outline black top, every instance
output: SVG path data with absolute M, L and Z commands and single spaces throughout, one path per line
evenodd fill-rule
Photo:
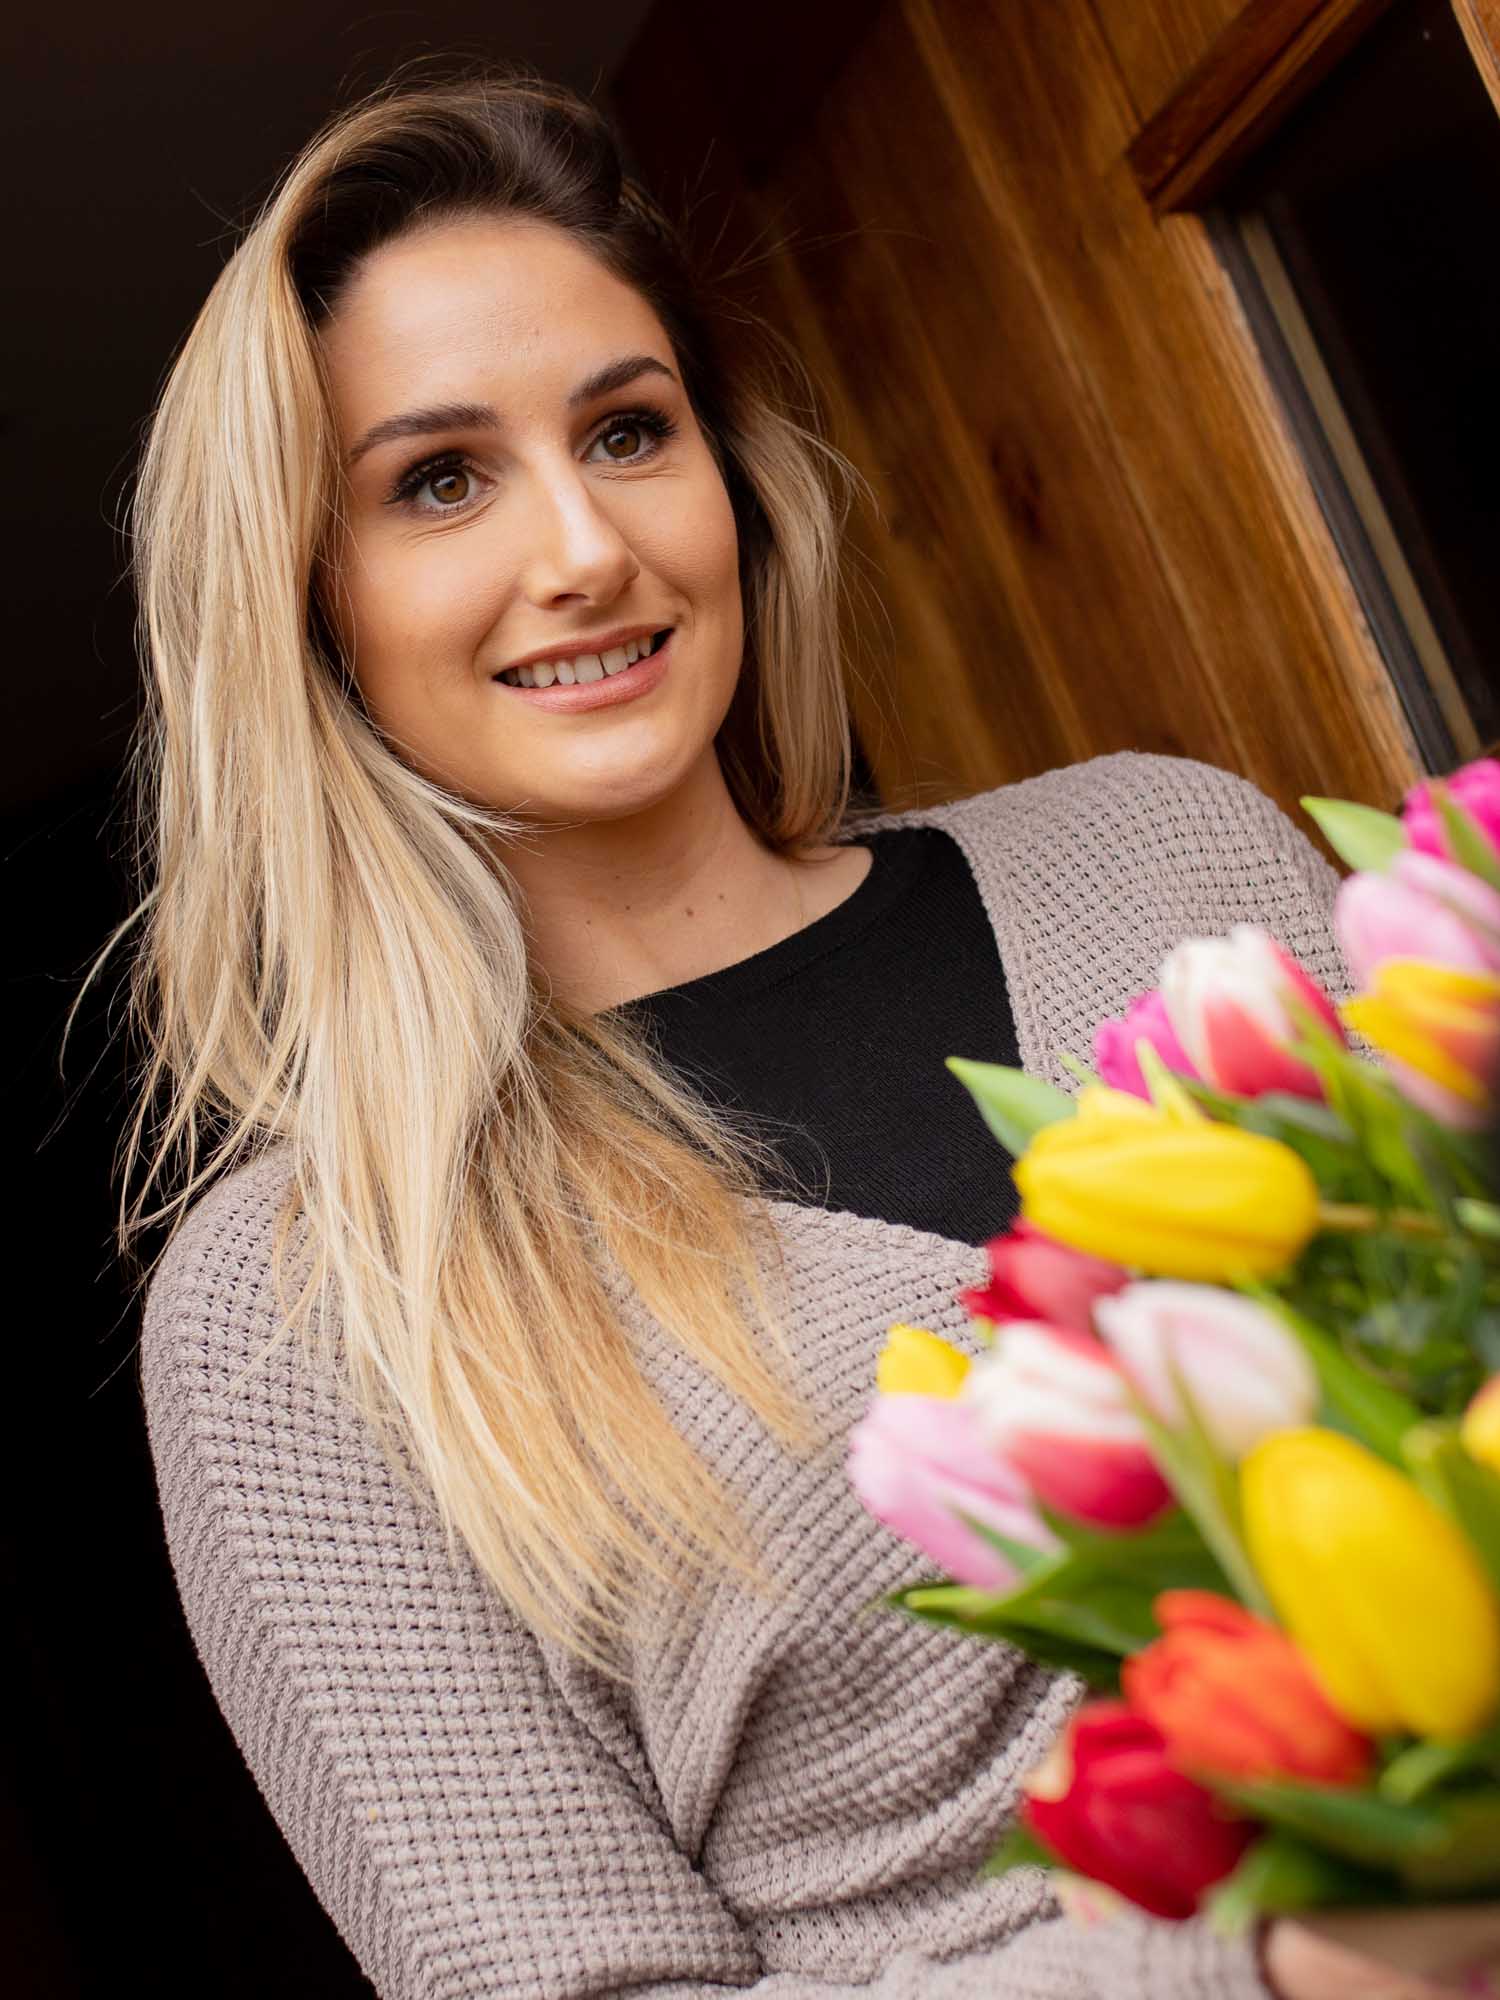
M 863 836 L 874 857 L 864 880 L 841 904 L 776 945 L 716 971 L 625 1003 L 616 1011 L 641 1022 L 675 1071 L 709 1101 L 727 1108 L 777 1150 L 778 1166 L 764 1184 L 770 1195 L 913 1226 L 976 1245 L 1007 1227 L 1019 1211 L 1008 1155 L 989 1132 L 966 1089 L 943 1063 L 947 1055 L 1019 1065 L 1015 1030 L 996 940 L 966 856 L 946 830 L 918 826 L 881 829 Z

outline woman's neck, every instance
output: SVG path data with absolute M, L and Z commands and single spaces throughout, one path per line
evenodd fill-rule
M 868 848 L 833 846 L 807 850 L 796 859 L 771 852 L 735 810 L 715 758 L 710 776 L 640 815 L 539 829 L 524 843 L 506 848 L 504 859 L 518 887 L 533 958 L 556 997 L 589 1014 L 691 980 L 770 947 L 832 909 L 856 888 L 871 864 Z

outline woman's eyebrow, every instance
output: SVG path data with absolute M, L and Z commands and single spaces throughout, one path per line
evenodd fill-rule
M 378 421 L 363 433 L 345 457 L 346 470 L 373 448 L 391 441 L 457 428 L 501 429 L 501 420 L 491 404 L 455 402 L 410 411 Z M 675 373 L 655 356 L 640 354 L 621 357 L 599 368 L 577 385 L 567 399 L 571 409 L 621 389 L 647 373 L 658 373 L 676 382 Z

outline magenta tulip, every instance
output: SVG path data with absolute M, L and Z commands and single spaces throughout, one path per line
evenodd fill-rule
M 1139 1041 L 1146 1040 L 1174 1073 L 1196 1078 L 1199 1072 L 1174 1031 L 1160 990 L 1152 990 L 1131 1001 L 1123 1017 L 1107 1017 L 1098 1024 L 1093 1041 L 1094 1065 L 1101 1080 L 1112 1087 L 1148 1099 L 1150 1095 L 1135 1048 Z
M 1167 1425 L 1176 1427 L 1185 1420 L 1181 1389 L 1185 1391 L 1219 1451 L 1236 1461 L 1268 1432 L 1312 1422 L 1320 1405 L 1319 1381 L 1303 1347 L 1277 1316 L 1248 1298 L 1207 1285 L 1165 1280 L 1136 1281 L 1095 1308 L 1098 1329 L 1148 1407 Z
M 1021 1219 L 1007 1233 L 990 1238 L 985 1246 L 991 1268 L 988 1285 L 962 1289 L 955 1297 L 971 1315 L 995 1321 L 1038 1319 L 1086 1334 L 1092 1332 L 1091 1309 L 1096 1299 L 1114 1292 L 1130 1282 L 1130 1274 L 1116 1264 L 1075 1251 Z
M 975 1409 L 983 1439 L 1023 1475 L 1040 1502 L 1105 1529 L 1136 1527 L 1172 1503 L 1172 1494 L 1152 1460 L 1131 1404 L 1125 1378 L 1110 1350 L 1090 1336 L 1035 1321 L 1015 1321 L 998 1328 L 992 1349 L 974 1362 L 959 1397 Z
M 1055 1550 L 1058 1541 L 1039 1516 L 1024 1479 L 984 1444 L 974 1410 L 961 1399 L 908 1394 L 880 1395 L 850 1434 L 848 1469 L 856 1493 L 869 1512 L 940 1565 L 948 1578 L 982 1589 L 1004 1591 L 1019 1581 L 1019 1569 L 959 1518 L 960 1511 L 1015 1542 L 1044 1551 Z
M 1500 761 L 1483 757 L 1464 766 L 1443 780 L 1446 792 L 1476 823 L 1492 845 L 1500 852 Z M 1414 785 L 1405 795 L 1401 815 L 1410 848 L 1428 855 L 1451 858 L 1447 837 L 1432 800 L 1430 781 Z
M 1250 925 L 1234 925 L 1227 939 L 1188 940 L 1171 951 L 1162 966 L 1161 989 L 1171 1025 L 1204 1081 L 1229 1094 L 1252 1097 L 1275 1091 L 1321 1099 L 1324 1090 L 1315 1072 L 1290 1051 L 1303 1029 L 1291 1003 L 1299 1004 L 1343 1043 L 1345 1037 L 1332 1002 L 1268 932 Z
M 1334 929 L 1356 985 L 1366 986 L 1379 963 L 1392 958 L 1411 958 L 1468 971 L 1500 972 L 1500 894 L 1465 868 L 1427 853 L 1407 851 L 1398 854 L 1386 872 L 1350 874 L 1340 885 L 1334 902 Z

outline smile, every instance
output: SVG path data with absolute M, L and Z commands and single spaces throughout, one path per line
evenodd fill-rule
M 668 641 L 669 625 L 664 632 L 652 632 L 649 638 L 626 640 L 623 646 L 610 646 L 609 652 L 581 652 L 568 660 L 532 660 L 531 666 L 510 666 L 494 677 L 508 688 L 539 688 L 584 686 L 613 674 L 622 674 L 639 660 L 646 660 Z
M 604 655 L 583 655 L 576 661 L 549 662 L 551 685 L 527 686 L 520 682 L 515 668 L 493 677 L 494 683 L 528 703 L 548 710 L 571 711 L 614 705 L 646 695 L 666 678 L 671 642 L 676 628 L 668 628 L 653 635 L 635 660 L 628 657 L 634 646 L 615 649 Z M 581 669 L 585 678 L 578 678 L 577 669 Z

